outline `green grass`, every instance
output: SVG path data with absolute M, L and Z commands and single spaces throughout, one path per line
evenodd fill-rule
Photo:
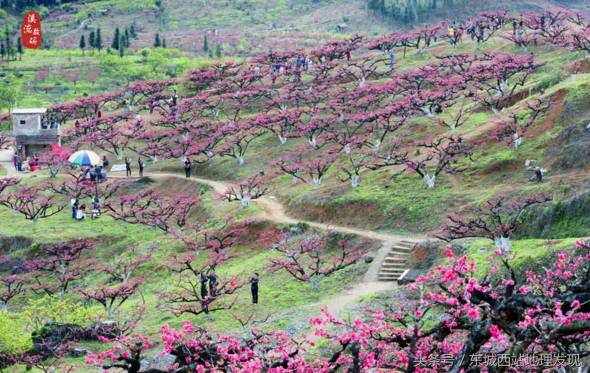
M 11 86 L 15 91 L 18 107 L 27 107 L 46 106 L 71 100 L 86 95 L 94 95 L 116 90 L 135 81 L 165 79 L 182 76 L 187 70 L 203 66 L 214 61 L 206 58 L 193 58 L 177 49 L 146 49 L 143 56 L 140 52 L 127 54 L 123 57 L 107 53 L 104 49 L 101 53 L 88 51 L 58 49 L 44 50 L 27 50 L 20 61 L 11 62 L 0 70 L 3 74 L 0 78 L 0 82 Z
M 136 296 L 121 308 L 121 313 L 130 314 L 141 305 L 145 305 L 148 311 L 139 324 L 138 331 L 150 334 L 156 333 L 164 322 L 178 326 L 183 319 L 190 319 L 215 331 L 224 332 L 238 328 L 239 324 L 230 313 L 223 311 L 212 314 L 213 321 L 203 316 L 193 317 L 186 315 L 175 317 L 169 312 L 159 307 L 160 301 L 158 294 L 176 289 L 176 277 L 160 267 L 174 254 L 183 253 L 182 245 L 179 241 L 166 236 L 160 230 L 118 222 L 105 215 L 96 220 L 72 221 L 68 209 L 52 217 L 34 223 L 4 209 L 0 209 L 0 237 L 4 237 L 4 242 L 21 236 L 33 241 L 33 249 L 38 244 L 82 238 L 93 238 L 97 244 L 90 255 L 100 262 L 106 262 L 123 254 L 133 246 L 144 248 L 153 243 L 157 245 L 152 260 L 141 268 L 140 273 L 150 274 L 141 289 L 141 296 Z M 259 247 L 243 246 L 235 248 L 240 257 L 230 261 L 219 269 L 219 275 L 239 275 L 242 279 L 256 272 L 261 273 L 260 294 L 260 306 L 250 305 L 250 294 L 247 286 L 238 292 L 237 302 L 232 312 L 244 318 L 253 312 L 258 320 L 272 315 L 267 326 L 288 324 L 293 321 L 292 316 L 283 313 L 320 302 L 341 292 L 343 288 L 359 280 L 367 270 L 367 263 L 360 262 L 323 280 L 317 290 L 313 291 L 310 284 L 292 280 L 286 272 L 269 273 L 268 268 L 269 259 L 278 254 Z M 208 224 L 213 227 L 229 215 L 239 218 L 250 218 L 256 213 L 250 209 L 240 209 L 236 211 L 236 206 L 217 200 L 213 193 L 205 187 L 203 214 L 209 217 Z M 91 272 L 84 277 L 83 283 L 90 286 L 102 280 L 102 273 Z M 7 254 L 12 256 L 27 257 L 30 249 L 26 245 Z M 35 184 L 44 180 L 44 174 L 22 181 L 24 185 Z M 305 311 L 297 322 L 304 325 L 312 310 Z M 24 298 L 15 305 L 16 311 L 23 306 Z M 167 187 L 165 181 L 155 187 Z M 320 306 L 314 308 L 316 313 Z
M 577 238 L 564 238 L 566 239 L 554 240 L 532 239 L 512 241 L 512 246 L 510 262 L 514 269 L 523 268 L 540 268 L 539 264 L 546 261 L 555 253 L 561 251 L 570 251 L 574 249 Z M 484 275 L 483 269 L 489 268 L 489 263 L 488 258 L 493 255 L 494 245 L 491 240 L 474 240 L 468 244 L 468 248 L 465 253 L 471 259 L 475 261 L 479 274 Z M 520 276 L 523 270 L 518 270 Z

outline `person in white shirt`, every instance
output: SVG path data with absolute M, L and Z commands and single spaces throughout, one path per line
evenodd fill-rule
M 77 209 L 76 218 L 76 220 L 80 221 L 85 219 L 85 205 L 81 205 L 79 209 Z

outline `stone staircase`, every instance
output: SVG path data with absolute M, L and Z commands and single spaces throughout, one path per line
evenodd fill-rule
M 386 253 L 377 276 L 379 281 L 397 281 L 404 272 L 408 269 L 407 260 L 417 242 L 406 240 L 400 240 L 392 244 L 387 253 Z

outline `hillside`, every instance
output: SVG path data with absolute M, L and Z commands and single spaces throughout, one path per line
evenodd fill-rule
M 429 363 L 436 372 L 489 368 L 476 356 L 506 354 L 518 359 L 549 351 L 586 360 L 590 312 L 590 198 L 590 74 L 588 14 L 556 9 L 524 16 L 499 12 L 465 20 L 465 29 L 448 22 L 389 33 L 385 22 L 361 12 L 364 2 L 198 2 L 126 3 L 110 1 L 66 3 L 48 13 L 49 36 L 57 48 L 26 51 L 20 60 L 6 62 L 2 78 L 18 103 L 0 108 L 48 106 L 47 119 L 37 131 L 61 131 L 61 145 L 43 149 L 14 146 L 33 136 L 20 127 L 29 119 L 20 117 L 12 139 L 8 114 L 0 121 L 0 369 L 77 372 L 119 371 L 153 373 L 207 371 L 234 372 L 416 372 Z M 133 25 L 138 35 L 117 52 L 74 48 L 85 25 L 105 30 Z M 209 30 L 211 47 L 223 40 L 222 54 L 210 56 L 201 50 L 203 30 Z M 544 362 L 543 368 L 575 372 L 574 364 Z M 523 372 L 540 371 L 540 366 L 526 362 L 514 368 Z M 150 48 L 156 31 L 168 45 Z M 345 33 L 333 33 L 334 24 L 343 21 L 349 26 Z M 195 15 L 187 10 L 200 5 L 203 12 Z

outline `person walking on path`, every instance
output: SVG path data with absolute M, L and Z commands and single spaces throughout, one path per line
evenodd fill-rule
M 109 162 L 106 156 L 107 155 L 104 155 L 102 160 L 102 164 L 103 168 L 107 168 L 109 164 Z
M 217 295 L 217 276 L 214 270 L 209 275 L 208 277 L 209 281 L 209 292 L 212 297 L 216 297 Z
M 191 176 L 191 170 L 192 164 L 190 160 L 191 159 L 186 158 L 184 164 L 185 174 L 186 178 L 190 178 Z
M 142 178 L 143 176 L 144 164 L 143 160 L 139 157 L 138 156 L 138 161 L 139 177 Z
M 129 158 L 125 158 L 126 172 L 126 176 L 128 177 L 132 175 L 131 166 Z
M 259 275 L 256 271 L 252 277 L 250 277 L 251 290 L 252 298 L 252 303 L 254 304 L 258 304 L 258 293 Z
M 395 53 L 393 49 L 392 48 L 389 52 L 389 54 L 390 66 L 391 70 L 393 70 L 395 62 Z

